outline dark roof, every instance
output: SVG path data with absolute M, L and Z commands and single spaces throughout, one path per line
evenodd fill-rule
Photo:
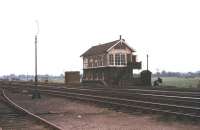
M 80 56 L 87 56 L 98 55 L 106 53 L 107 50 L 121 40 L 116 40 L 111 42 L 103 44 L 102 44 L 95 46 L 94 46 L 89 49 L 84 53 Z

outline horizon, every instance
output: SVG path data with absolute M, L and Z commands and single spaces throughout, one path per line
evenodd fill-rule
M 176 72 L 172 71 L 160 70 L 162 71 L 152 73 L 152 75 L 156 75 L 157 73 L 161 73 L 160 74 L 164 71 L 167 73 L 174 73 L 187 74 L 191 73 L 195 74 L 200 73 L 200 70 L 199 70 L 192 72 Z M 21 75 L 26 76 L 36 76 L 34 74 L 30 75 L 32 74 L 22 74 L 24 73 L 20 74 L 10 73 L 11 74 L 4 75 L 0 75 L 0 77 L 7 76 L 12 76 L 10 75 L 19 76 L 23 76 Z M 45 74 L 38 74 L 38 78 L 40 76 L 64 76 L 64 73 L 61 73 L 57 75 Z M 81 75 L 84 73 L 80 72 Z M 138 73 L 133 73 L 136 74 L 140 74 Z
M 146 69 L 146 55 L 149 54 L 149 70 L 155 73 L 163 70 L 173 72 L 195 72 L 200 70 L 199 51 L 200 37 L 200 1 L 196 0 L 192 1 L 186 0 L 176 0 L 162 1 L 156 0 L 150 1 L 144 0 L 140 1 L 116 0 L 105 1 L 107 0 L 97 1 L 88 0 L 82 1 L 78 0 L 70 1 L 59 0 L 45 1 L 34 0 L 28 1 L 20 0 L 18 1 L 10 0 L 0 2 L 0 14 L 1 12 L 0 31 L 0 57 L 1 61 L 0 70 L 0 76 L 12 74 L 29 74 L 34 75 L 35 68 L 34 67 L 34 38 L 37 32 L 37 27 L 35 20 L 39 22 L 38 45 L 38 74 L 43 75 L 47 74 L 52 75 L 57 75 L 64 74 L 65 71 L 82 71 L 82 60 L 79 56 L 92 46 L 113 41 L 119 39 L 120 34 L 131 47 L 135 49 L 138 57 L 138 61 L 142 61 L 142 71 Z M 133 70 L 137 73 L 141 70 Z

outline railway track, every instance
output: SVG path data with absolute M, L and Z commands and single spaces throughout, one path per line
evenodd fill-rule
M 3 90 L 1 90 L 0 101 L 0 130 L 38 130 L 62 130 L 62 129 L 54 124 L 47 121 L 48 120 L 43 119 L 36 115 L 19 106 L 13 102 L 13 101 L 8 98 Z
M 123 92 L 140 93 L 155 94 L 166 95 L 170 95 L 183 96 L 188 97 L 186 96 L 195 97 L 200 97 L 200 89 L 178 89 L 160 88 L 149 88 L 151 87 L 143 88 L 138 88 L 140 87 L 134 88 L 116 88 L 100 87 L 95 85 L 89 86 L 83 86 L 77 87 L 75 88 L 74 86 L 70 85 L 69 86 L 61 83 L 46 83 L 38 82 L 38 86 L 41 87 L 48 87 L 54 89 L 52 88 L 67 89 L 79 89 L 96 90 L 100 90 L 117 91 Z M 34 87 L 34 82 L 14 82 L 16 81 L 11 82 L 7 81 L 8 82 L 0 81 L 0 84 L 5 85 L 15 86 L 30 87 Z
M 154 87 L 146 86 L 148 87 L 134 86 L 131 86 L 127 87 L 126 86 L 126 90 L 128 88 L 129 90 L 133 89 L 146 90 L 164 91 L 168 91 L 185 92 L 200 92 L 200 89 L 198 88 L 181 88 L 174 86 L 166 86 Z M 42 82 L 38 82 L 39 85 L 43 86 L 66 87 L 80 87 L 89 88 L 98 89 L 102 88 L 113 89 L 113 88 L 114 87 L 110 88 L 109 88 L 99 84 L 93 84 L 95 83 L 89 84 L 90 83 L 78 84 L 67 84 L 67 85 L 63 83 L 52 83 L 46 82 L 48 83 Z M 28 85 L 33 85 L 34 83 L 35 82 L 19 81 L 6 81 L 0 80 L 0 84 L 9 84 L 18 85 L 16 84 L 21 85 L 19 84 Z M 121 87 L 115 87 L 114 89 L 118 89 L 122 90 L 125 88 Z
M 38 85 L 38 90 L 42 93 L 48 94 L 65 97 L 75 99 L 81 100 L 85 100 L 95 102 L 106 104 L 117 107 L 122 108 L 126 108 L 133 111 L 137 109 L 147 112 L 151 111 L 152 112 L 156 112 L 169 114 L 187 117 L 196 118 L 200 119 L 200 93 L 198 92 L 191 92 L 169 91 L 152 90 L 136 89 L 119 89 L 101 88 L 97 88 L 93 89 L 89 88 L 65 88 L 47 87 L 49 86 L 44 87 L 43 85 Z M 19 89 L 19 87 L 32 91 L 35 89 L 32 89 L 33 85 L 28 85 L 16 84 L 12 86 L 12 88 L 14 87 Z
M 108 104 L 112 106 L 116 106 L 120 108 L 126 108 L 134 110 L 135 109 L 143 110 L 148 111 L 158 112 L 170 114 L 174 114 L 180 116 L 185 116 L 195 118 L 200 118 L 200 108 L 198 107 L 193 107 L 177 105 L 168 104 L 162 103 L 158 103 L 146 101 L 130 99 L 120 98 L 113 97 L 107 96 L 99 96 L 92 94 L 86 94 L 76 93 L 64 92 L 52 90 L 40 90 L 41 94 L 42 93 L 53 95 L 70 98 L 74 99 L 83 100 L 101 103 L 106 104 Z
M 13 128 L 14 130 L 14 128 L 19 129 L 28 129 L 27 124 L 25 122 L 27 117 L 22 113 L 17 112 L 17 111 L 9 106 L 5 103 L 5 99 L 1 96 L 0 97 L 0 116 L 1 114 L 0 119 L 0 129 L 6 129 L 4 130 L 8 129 L 8 130 Z

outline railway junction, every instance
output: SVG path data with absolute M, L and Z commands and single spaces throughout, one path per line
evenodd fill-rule
M 130 130 L 134 129 L 157 130 L 163 129 L 168 130 L 183 130 L 192 129 L 196 130 L 200 128 L 199 123 L 199 92 L 189 92 L 166 90 L 129 89 L 120 89 L 96 88 L 88 86 L 73 88 L 69 87 L 67 88 L 60 85 L 56 86 L 46 85 L 38 85 L 38 89 L 42 95 L 40 99 L 32 99 L 32 92 L 35 84 L 14 82 L 10 83 L 1 83 L 1 88 L 5 90 L 6 95 L 17 104 L 34 114 L 62 129 L 78 130 L 85 129 L 101 129 L 105 130 L 110 129 L 126 129 Z M 43 124 L 43 127 L 47 129 L 53 129 L 47 125 Z M 165 121 L 166 118 L 173 118 L 169 121 Z M 188 121 L 180 121 L 178 120 L 190 120 Z

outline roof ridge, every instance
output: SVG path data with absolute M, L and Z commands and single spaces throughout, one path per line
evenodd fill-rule
M 106 51 L 117 43 L 123 39 L 119 39 L 117 40 L 116 40 L 109 42 L 97 45 L 93 46 L 90 47 L 86 52 L 81 55 L 82 56 L 86 56 L 97 55 L 105 53 Z
M 102 46 L 107 44 L 111 44 L 111 43 L 119 41 L 120 40 L 115 40 L 110 42 L 104 43 L 101 44 L 101 43 L 97 45 L 91 46 L 93 47 L 98 46 Z

